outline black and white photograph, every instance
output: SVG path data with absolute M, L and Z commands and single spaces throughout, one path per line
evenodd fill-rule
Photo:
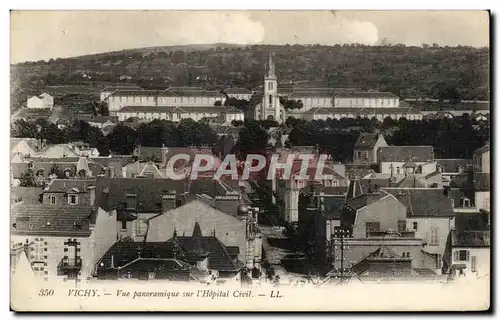
M 280 10 L 199 11 L 153 10 L 11 10 L 10 15 L 10 308 L 14 312 L 162 311 L 486 311 L 490 309 L 491 253 L 491 92 L 490 11 L 482 10 L 347 11 L 343 10 L 292 11 Z

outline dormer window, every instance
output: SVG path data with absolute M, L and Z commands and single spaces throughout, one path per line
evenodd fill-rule
M 468 198 L 464 197 L 462 199 L 462 207 L 470 207 L 470 200 Z
M 72 205 L 76 205 L 78 202 L 78 196 L 74 194 L 70 194 L 68 198 L 68 204 Z
M 126 197 L 126 208 L 129 209 L 136 209 L 137 203 L 137 195 L 135 194 L 127 194 Z

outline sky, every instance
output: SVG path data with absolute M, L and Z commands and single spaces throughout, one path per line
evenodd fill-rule
M 388 43 L 420 46 L 424 43 L 454 46 L 461 45 L 480 47 L 489 45 L 489 14 L 485 11 L 11 11 L 11 62 L 46 60 L 53 58 L 77 56 L 126 49 L 157 46 L 216 43 L 259 44 L 314 44 L 331 45 L 349 43 L 359 43 L 369 45 L 380 44 L 385 38 Z

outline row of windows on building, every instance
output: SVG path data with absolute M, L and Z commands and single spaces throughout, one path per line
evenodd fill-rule
M 365 228 L 366 238 L 371 236 L 376 235 L 381 232 L 380 226 L 380 222 L 366 222 Z M 430 227 L 430 233 L 428 239 L 428 245 L 433 246 L 439 245 L 439 227 Z M 398 233 L 407 232 L 407 224 L 406 220 L 398 220 Z M 418 232 L 418 222 L 412 222 L 412 231 Z
M 179 102 L 182 103 L 186 102 L 187 103 L 194 103 L 197 101 L 207 102 L 219 99 L 222 99 L 218 97 L 179 97 L 177 98 L 173 98 L 173 102 L 177 104 L 177 99 L 179 99 Z M 139 96 L 133 97 L 119 96 L 119 101 L 124 103 L 127 102 L 131 97 L 133 102 L 144 102 L 153 101 L 157 99 L 156 97 L 151 97 Z M 160 100 L 163 101 L 162 97 Z
M 327 181 L 323 181 L 322 183 L 324 187 L 338 187 L 338 181 L 334 180 L 325 180 Z M 296 180 L 295 183 L 297 188 L 303 188 L 307 186 L 307 182 L 302 180 Z
M 78 203 L 78 195 L 74 194 L 69 194 L 68 197 L 68 204 L 71 205 L 77 205 Z M 56 205 L 57 203 L 57 197 L 53 195 L 49 196 L 49 203 L 52 205 Z

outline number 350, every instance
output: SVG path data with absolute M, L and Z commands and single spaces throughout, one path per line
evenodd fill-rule
M 54 290 L 52 289 L 40 289 L 39 296 L 53 296 L 54 292 Z

